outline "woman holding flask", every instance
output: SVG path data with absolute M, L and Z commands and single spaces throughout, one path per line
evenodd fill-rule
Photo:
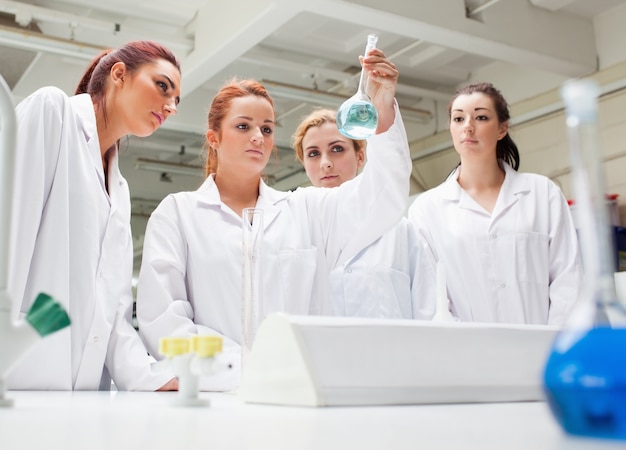
M 233 80 L 224 85 L 212 101 L 208 114 L 206 182 L 196 191 L 173 194 L 165 198 L 152 215 L 147 226 L 138 288 L 137 313 L 140 333 L 150 350 L 156 357 L 159 337 L 171 335 L 217 334 L 224 338 L 224 353 L 235 365 L 235 370 L 200 381 L 202 390 L 231 390 L 238 386 L 240 379 L 239 365 L 242 339 L 242 211 L 248 207 L 263 210 L 263 238 L 259 256 L 259 267 L 262 273 L 259 290 L 264 314 L 280 311 L 296 314 L 328 314 L 330 310 L 328 279 L 328 270 L 375 240 L 398 220 L 405 210 L 411 166 L 406 135 L 395 100 L 398 71 L 381 50 L 373 49 L 361 60 L 370 77 L 369 92 L 380 115 L 377 134 L 369 139 L 370 163 L 360 176 L 336 189 L 300 188 L 292 192 L 280 192 L 266 185 L 261 177 L 274 148 L 275 113 L 272 99 L 263 85 L 254 80 Z

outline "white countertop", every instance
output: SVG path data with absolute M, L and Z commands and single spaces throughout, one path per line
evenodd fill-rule
M 0 450 L 38 449 L 49 450 L 149 449 L 153 450 L 290 449 L 359 449 L 424 449 L 539 450 L 546 449 L 575 450 L 624 448 L 626 443 L 572 438 L 564 435 L 544 402 L 437 405 L 311 408 L 246 404 L 234 393 L 202 393 L 201 398 L 210 400 L 211 405 L 203 407 L 182 407 L 171 404 L 179 393 L 97 392 L 9 392 L 5 395 L 15 401 L 12 407 L 0 408 Z

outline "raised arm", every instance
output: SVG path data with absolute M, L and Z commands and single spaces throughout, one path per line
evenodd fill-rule
M 388 60 L 380 49 L 373 49 L 365 58 L 361 58 L 364 67 L 368 72 L 368 93 L 378 111 L 379 122 L 376 134 L 367 140 L 367 162 L 362 173 L 339 187 L 324 193 L 326 203 L 320 207 L 322 223 L 326 233 L 325 247 L 328 260 L 331 269 L 343 263 L 374 241 L 400 220 L 406 209 L 410 187 L 409 180 L 412 166 L 406 133 L 395 97 L 398 78 L 398 72 L 394 64 Z

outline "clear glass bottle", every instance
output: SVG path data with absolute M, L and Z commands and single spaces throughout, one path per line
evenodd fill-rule
M 241 345 L 242 357 L 242 369 L 252 346 L 257 328 L 262 317 L 262 303 L 260 285 L 260 254 L 263 238 L 263 210 L 258 208 L 246 208 L 242 211 L 243 249 L 243 287 L 242 310 L 242 341 Z
M 339 131 L 345 136 L 351 139 L 363 140 L 374 134 L 378 125 L 378 113 L 367 93 L 367 85 L 368 77 L 366 71 L 362 68 L 358 89 L 356 93 L 342 104 L 339 108 L 336 115 L 336 121 Z M 374 34 L 369 34 L 364 55 L 366 57 L 370 50 L 376 47 L 378 37 Z
M 614 263 L 611 226 L 608 219 L 608 209 L 605 198 L 604 176 L 601 164 L 601 148 L 599 139 L 597 110 L 599 88 L 591 79 L 569 81 L 563 86 L 561 93 L 566 109 L 566 122 L 569 134 L 573 185 L 577 206 L 576 210 L 585 280 L 582 296 L 561 332 L 557 335 L 544 372 L 544 386 L 548 402 L 556 419 L 568 433 L 582 436 L 626 440 L 626 310 L 616 295 L 614 276 Z

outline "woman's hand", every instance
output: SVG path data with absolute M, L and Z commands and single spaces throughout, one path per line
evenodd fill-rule
M 377 133 L 381 133 L 385 131 L 393 124 L 395 117 L 394 103 L 399 73 L 394 63 L 387 59 L 383 51 L 374 47 L 365 57 L 359 57 L 362 66 L 366 71 L 368 75 L 367 92 L 378 112 L 379 116 L 379 123 L 377 129 Z
M 173 378 L 170 380 L 164 385 L 160 388 L 156 390 L 158 391 L 178 391 L 179 386 L 178 379 L 179 378 Z

